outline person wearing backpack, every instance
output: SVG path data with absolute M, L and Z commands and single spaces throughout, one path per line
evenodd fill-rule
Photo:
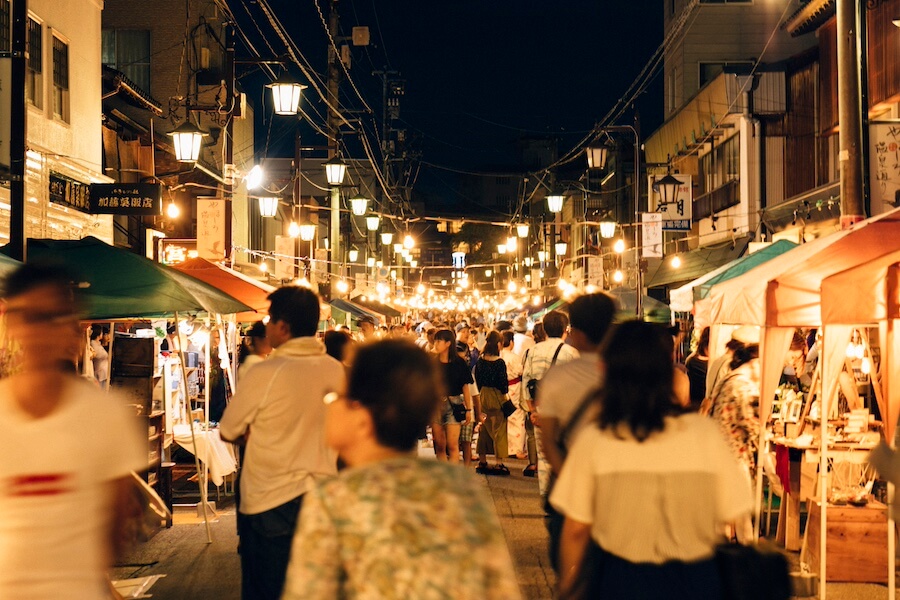
M 542 321 L 548 338 L 528 350 L 523 360 L 523 369 L 521 393 L 523 398 L 520 404 L 528 413 L 526 423 L 526 432 L 528 439 L 529 464 L 522 473 L 527 476 L 538 476 L 541 497 L 546 499 L 549 489 L 549 466 L 544 458 L 539 435 L 535 436 L 534 427 L 540 424 L 535 412 L 540 410 L 540 396 L 538 392 L 538 383 L 552 366 L 568 362 L 578 357 L 578 350 L 565 343 L 569 322 L 568 316 L 561 311 L 555 310 L 547 313 Z
M 569 306 L 570 331 L 566 341 L 579 352 L 579 357 L 549 370 L 540 383 L 540 424 L 543 452 L 549 465 L 550 484 L 548 494 L 552 491 L 552 485 L 561 470 L 569 448 L 582 428 L 596 418 L 599 406 L 592 400 L 602 384 L 602 372 L 600 362 L 600 346 L 613 320 L 616 310 L 616 302 L 612 296 L 603 292 L 579 296 Z M 545 503 L 551 563 L 557 569 L 558 548 L 564 516 L 556 511 L 549 503 Z

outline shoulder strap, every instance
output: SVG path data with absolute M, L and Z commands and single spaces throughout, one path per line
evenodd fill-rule
M 566 441 L 574 426 L 581 418 L 591 403 L 597 390 L 593 387 L 585 396 L 569 419 L 565 426 L 560 431 L 558 435 L 558 445 L 564 447 L 566 446 Z
M 557 348 L 552 358 L 551 367 L 557 362 L 557 359 L 562 347 L 564 346 L 564 342 L 561 342 L 559 346 Z

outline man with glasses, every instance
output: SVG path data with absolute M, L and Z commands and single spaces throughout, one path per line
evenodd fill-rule
M 345 385 L 344 366 L 326 353 L 324 345 L 315 337 L 319 318 L 319 297 L 308 288 L 287 285 L 270 294 L 269 320 L 266 325 L 266 336 L 274 349 L 269 358 L 244 374 L 238 392 L 232 399 L 220 423 L 222 439 L 246 444 L 240 482 L 240 500 L 238 519 L 242 573 L 242 599 L 279 599 L 282 593 L 293 533 L 304 495 L 321 479 L 336 474 L 336 456 L 324 443 L 325 406 L 322 398 L 332 392 L 342 393 Z

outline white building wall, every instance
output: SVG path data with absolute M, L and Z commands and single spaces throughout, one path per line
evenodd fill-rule
M 35 238 L 79 239 L 89 234 L 112 243 L 112 217 L 107 215 L 94 216 L 51 203 L 49 199 L 49 181 L 51 170 L 83 183 L 113 181 L 102 174 L 100 28 L 102 4 L 99 0 L 29 0 L 28 7 L 31 16 L 42 23 L 43 76 L 41 109 L 29 104 L 27 109 L 26 212 L 25 236 Z M 52 98 L 53 78 L 52 44 L 54 33 L 69 45 L 69 121 L 53 118 Z M 8 242 L 10 216 L 8 187 L 0 187 L 0 241 Z

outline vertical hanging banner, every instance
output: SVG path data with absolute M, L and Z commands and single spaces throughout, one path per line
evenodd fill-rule
M 589 256 L 587 260 L 587 284 L 602 288 L 603 284 L 603 258 L 600 256 Z
M 642 242 L 641 255 L 645 258 L 662 258 L 663 236 L 663 214 L 656 212 L 651 213 L 642 213 Z
M 900 200 L 900 124 L 872 124 L 869 128 L 871 197 L 871 204 L 873 208 L 880 205 L 886 210 L 893 208 Z
M 208 260 L 217 261 L 224 259 L 225 255 L 225 205 L 224 200 L 217 198 L 197 198 L 197 248 L 199 256 Z
M 295 260 L 296 254 L 295 250 L 296 244 L 294 238 L 287 236 L 275 235 L 275 252 L 276 256 L 274 274 L 275 278 L 283 281 L 295 278 Z

